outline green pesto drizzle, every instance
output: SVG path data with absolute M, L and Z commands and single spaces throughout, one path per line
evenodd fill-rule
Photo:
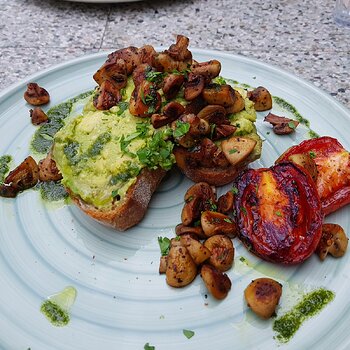
M 51 323 L 53 325 L 59 327 L 65 326 L 69 323 L 70 319 L 69 313 L 70 309 L 74 302 L 76 298 L 77 293 L 75 288 L 71 286 L 68 286 L 60 292 L 52 295 L 47 298 L 41 305 L 40 310 Z
M 280 342 L 285 343 L 289 341 L 300 327 L 304 321 L 317 314 L 330 302 L 334 299 L 335 295 L 332 291 L 326 290 L 321 288 L 305 295 L 303 299 L 295 306 L 291 310 L 281 317 L 275 320 L 273 326 L 273 330 L 277 333 L 276 337 Z
M 64 123 L 64 119 L 68 117 L 72 111 L 74 104 L 81 100 L 86 98 L 94 93 L 94 90 L 83 93 L 65 102 L 58 105 L 54 106 L 47 111 L 48 122 L 40 126 L 35 133 L 31 143 L 31 146 L 35 152 L 40 153 L 47 153 L 50 149 L 53 143 L 53 138 L 56 133 L 63 127 Z
M 40 182 L 38 186 L 39 186 L 41 196 L 43 200 L 51 202 L 56 201 L 63 200 L 67 198 L 68 194 L 64 186 L 63 186 L 59 180 L 58 182 L 52 181 L 49 181 L 45 182 Z
M 9 155 L 5 155 L 0 157 L 0 182 L 1 184 L 4 180 L 6 175 L 9 171 L 10 169 L 9 165 L 12 160 L 12 157 Z

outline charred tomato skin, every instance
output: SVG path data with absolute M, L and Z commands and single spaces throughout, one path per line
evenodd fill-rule
M 305 153 L 313 156 L 318 172 L 316 185 L 322 204 L 323 211 L 325 215 L 329 214 L 350 203 L 350 155 L 339 142 L 337 139 L 327 136 L 302 141 L 299 145 L 293 146 L 286 151 L 277 159 L 276 163 L 286 161 L 292 155 Z
M 233 186 L 237 188 L 234 201 L 234 212 L 238 229 L 238 235 L 242 242 L 251 252 L 265 260 L 277 263 L 290 264 L 301 263 L 312 255 L 318 244 L 322 234 L 322 227 L 323 215 L 320 201 L 315 184 L 310 176 L 304 173 L 302 169 L 290 162 L 283 162 L 270 168 L 250 169 L 243 172 L 235 179 Z

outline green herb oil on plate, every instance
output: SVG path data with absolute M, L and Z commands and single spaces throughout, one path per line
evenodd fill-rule
M 71 286 L 68 286 L 61 291 L 50 296 L 42 304 L 40 310 L 46 317 L 50 321 L 53 326 L 60 327 L 65 326 L 69 323 L 70 319 L 69 312 L 76 298 L 77 292 L 75 288 Z

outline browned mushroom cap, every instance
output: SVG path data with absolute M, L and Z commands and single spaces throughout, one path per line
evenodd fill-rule
M 201 225 L 205 235 L 209 237 L 219 234 L 223 234 L 234 238 L 237 234 L 237 227 L 230 217 L 221 213 L 216 212 L 207 210 L 201 213 Z
M 244 137 L 234 136 L 221 142 L 222 151 L 227 159 L 231 165 L 237 165 L 243 162 L 253 151 L 258 141 L 248 137 Z
M 224 107 L 219 105 L 208 105 L 202 109 L 197 115 L 200 118 L 205 120 L 209 123 L 212 123 L 217 125 L 220 124 L 225 123 L 225 124 L 229 123 L 229 121 L 226 116 L 226 111 Z
M 268 110 L 272 108 L 272 98 L 270 92 L 265 88 L 260 86 L 253 90 L 254 91 L 249 91 L 247 96 L 250 100 L 254 102 L 254 106 L 256 111 L 264 111 Z
M 175 228 L 175 231 L 176 235 L 180 236 L 185 234 L 189 234 L 198 238 L 199 239 L 205 239 L 206 237 L 200 225 L 194 226 L 186 226 L 181 223 L 182 224 L 178 224 Z
M 140 59 L 140 62 L 143 63 L 147 64 L 154 67 L 155 57 L 157 54 L 157 53 L 153 47 L 154 46 L 149 45 L 145 45 L 140 48 L 139 48 L 137 52 Z
M 30 104 L 36 106 L 47 104 L 50 100 L 50 96 L 48 92 L 43 88 L 41 87 L 36 83 L 30 83 L 27 85 L 27 89 L 24 95 L 24 99 Z
M 111 63 L 111 64 L 115 63 L 119 60 L 121 59 L 125 62 L 126 72 L 127 75 L 131 74 L 134 69 L 140 64 L 141 64 L 141 56 L 138 48 L 130 46 L 131 47 L 124 48 L 116 51 L 108 55 L 108 59 L 105 63 Z
M 124 88 L 127 84 L 127 69 L 125 61 L 122 59 L 115 59 L 117 60 L 108 61 L 95 73 L 93 77 L 96 82 L 101 86 L 104 81 L 109 80 L 113 84 L 116 89 Z
M 234 194 L 230 191 L 229 191 L 218 198 L 218 212 L 220 212 L 224 214 L 228 214 L 228 213 L 232 212 L 233 208 L 234 198 Z
M 51 153 L 48 153 L 47 157 L 39 162 L 38 167 L 39 165 L 39 179 L 44 182 L 47 181 L 57 181 L 63 178 L 62 177 L 62 176 L 58 169 L 56 165 L 56 163 L 52 158 Z
M 215 235 L 210 237 L 204 242 L 204 246 L 209 250 L 211 254 L 208 263 L 216 268 L 221 271 L 227 271 L 232 267 L 234 259 L 234 247 L 231 239 L 224 235 Z
M 191 68 L 192 73 L 197 75 L 201 75 L 205 77 L 207 82 L 210 82 L 211 80 L 219 75 L 221 70 L 221 64 L 219 61 L 215 60 L 211 60 L 207 62 L 198 63 L 194 63 Z
M 190 73 L 188 77 L 188 81 L 184 83 L 184 98 L 188 101 L 194 100 L 194 99 L 200 95 L 204 89 L 205 85 L 205 78 L 201 75 L 197 75 Z
M 189 234 L 185 234 L 180 236 L 180 241 L 183 246 L 185 246 L 192 258 L 196 265 L 199 265 L 209 258 L 211 254 L 210 250 L 196 239 L 194 238 Z
M 220 124 L 222 125 L 215 125 L 214 131 L 213 133 L 212 140 L 218 140 L 222 138 L 226 138 L 234 133 L 237 129 L 237 127 L 232 125 Z
M 39 125 L 44 123 L 48 121 L 48 117 L 44 111 L 39 107 L 35 107 L 34 109 L 30 109 L 30 115 L 31 121 L 33 125 Z
M 197 267 L 190 255 L 187 249 L 178 242 L 173 242 L 173 239 L 171 245 L 169 252 L 167 260 L 166 276 L 166 280 L 167 284 L 173 287 L 182 287 L 187 285 L 193 281 L 197 274 Z
M 146 64 L 140 64 L 140 65 L 136 67 L 132 73 L 132 77 L 135 87 L 139 86 L 145 79 L 146 81 L 146 74 L 151 71 L 152 71 L 152 67 L 150 65 Z
M 224 299 L 227 295 L 231 288 L 231 282 L 228 276 L 222 272 L 211 266 L 207 264 L 204 264 L 201 269 L 201 276 L 208 290 L 213 297 L 220 300 Z
M 166 273 L 167 266 L 167 262 L 168 256 L 161 256 L 160 259 L 159 270 L 159 274 L 162 274 Z
M 235 101 L 233 105 L 226 108 L 226 112 L 229 113 L 237 113 L 241 111 L 245 108 L 245 103 L 244 99 L 240 93 L 236 90 L 234 90 L 235 96 Z
M 180 117 L 180 116 L 184 111 L 185 109 L 180 103 L 173 101 L 170 102 L 164 106 L 162 114 L 153 114 L 151 118 L 151 122 L 154 128 L 159 128 L 167 124 L 169 124 Z
M 107 110 L 118 104 L 118 102 L 120 102 L 122 98 L 120 92 L 109 80 L 105 80 L 101 85 L 98 92 L 94 98 L 93 103 L 96 109 L 103 110 Z
M 164 78 L 163 85 L 162 89 L 167 100 L 169 100 L 175 97 L 178 93 L 181 87 L 184 82 L 184 76 L 181 74 L 169 74 Z
M 209 205 L 211 204 L 215 205 L 216 201 L 216 196 L 211 186 L 204 182 L 200 182 L 190 187 L 187 191 L 184 198 L 185 204 L 182 211 L 181 218 L 183 225 L 187 226 L 191 225 L 200 218 L 201 212 L 203 210 Z
M 245 290 L 244 294 L 248 306 L 259 316 L 265 319 L 267 319 L 274 315 L 277 304 L 278 305 L 282 292 L 282 285 L 275 281 L 269 278 L 259 278 L 252 281 Z
M 30 155 L 16 168 L 10 172 L 8 176 L 5 178 L 4 182 L 0 187 L 0 196 L 5 197 L 16 197 L 19 192 L 27 189 L 32 187 L 36 185 L 39 179 L 39 171 L 38 166 L 34 159 Z
M 343 229 L 340 225 L 336 224 L 323 224 L 322 229 L 322 236 L 317 248 L 316 252 L 321 260 L 325 259 L 328 253 L 335 257 L 342 257 L 345 253 L 347 249 L 348 243 L 348 239 Z
M 135 116 L 142 117 L 146 117 L 150 116 L 155 113 L 160 109 L 161 105 L 161 97 L 156 88 L 153 84 L 147 81 L 142 81 L 139 86 L 135 88 L 130 99 L 129 108 L 130 113 Z
M 165 51 L 169 56 L 178 61 L 191 62 L 192 60 L 192 53 L 188 50 L 189 40 L 188 38 L 182 35 L 177 35 L 176 42 L 176 43 L 171 45 L 168 50 Z
M 220 105 L 226 108 L 231 106 L 235 104 L 236 99 L 235 90 L 229 85 L 210 84 L 208 87 L 204 88 L 202 95 L 205 100 L 206 100 L 208 104 L 213 105 Z

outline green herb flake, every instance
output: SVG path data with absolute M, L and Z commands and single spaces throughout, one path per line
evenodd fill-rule
M 194 198 L 194 196 L 190 196 L 186 199 L 186 203 L 187 203 L 193 200 Z
M 188 339 L 192 338 L 195 334 L 195 332 L 191 330 L 183 329 L 183 333 L 187 339 Z
M 231 148 L 233 149 L 229 150 L 229 154 L 233 154 L 238 152 L 239 151 L 235 148 Z
M 245 207 L 241 207 L 241 210 L 245 216 L 247 213 L 247 211 Z
M 129 103 L 125 101 L 120 101 L 118 104 L 119 111 L 118 109 L 117 115 L 120 116 L 129 108 Z
M 63 151 L 68 161 L 71 165 L 76 165 L 80 160 L 81 159 L 78 153 L 79 153 L 80 144 L 79 143 L 75 141 L 71 141 L 65 145 Z
M 294 129 L 296 128 L 296 126 L 294 122 L 292 121 L 288 122 L 288 124 L 289 128 Z
M 222 220 L 228 223 L 232 223 L 232 222 L 229 218 L 225 218 Z
M 282 217 L 282 213 L 280 211 L 276 211 L 275 214 L 276 216 L 281 217 Z
M 239 192 L 237 187 L 232 187 L 231 192 L 235 195 L 239 194 L 237 193 Z
M 246 262 L 246 258 L 242 256 L 238 259 L 242 262 L 245 263 Z
M 190 128 L 190 124 L 187 122 L 183 122 L 179 120 L 177 120 L 175 124 L 175 129 L 173 132 L 174 139 L 175 138 L 179 138 L 183 136 L 188 132 Z
M 163 79 L 165 74 L 161 72 L 158 72 L 150 70 L 151 71 L 146 72 L 146 74 L 145 76 L 147 81 L 156 83 L 160 83 Z
M 208 201 L 207 199 L 207 203 L 209 206 L 211 211 L 217 211 L 217 205 L 214 203 L 213 202 L 210 198 Z
M 288 312 L 284 315 L 280 317 L 275 320 L 273 326 L 273 330 L 277 333 L 276 337 L 281 343 L 285 343 L 289 341 L 300 327 L 304 321 L 317 314 L 330 302 L 334 299 L 335 296 L 333 292 L 322 288 L 319 289 L 305 295 L 301 301 Z
M 53 325 L 56 326 L 60 327 L 64 326 L 68 324 L 70 319 L 69 314 L 60 307 L 55 303 L 49 300 L 46 300 L 41 306 L 40 310 Z
M 12 157 L 9 155 L 5 155 L 0 157 L 0 183 L 3 183 L 4 180 L 6 175 L 9 171 L 10 169 L 9 165 L 12 160 Z
M 113 190 L 111 193 L 112 198 L 117 198 L 115 199 L 119 200 L 118 197 L 119 196 L 120 198 L 118 191 L 119 190 Z
M 148 343 L 147 342 L 144 346 L 144 350 L 155 350 L 155 346 L 152 346 Z
M 194 222 L 193 226 L 195 227 L 199 227 L 201 225 L 201 221 L 199 220 L 198 220 Z
M 312 159 L 316 158 L 316 153 L 312 151 L 310 151 L 309 154 L 310 158 Z
M 87 156 L 92 157 L 96 156 L 100 154 L 104 147 L 111 139 L 111 135 L 109 132 L 105 132 L 105 133 L 99 135 L 92 145 L 90 147 L 87 152 Z
M 213 139 L 214 133 L 216 128 L 216 124 L 212 123 L 214 124 L 210 124 L 210 139 Z
M 167 256 L 169 253 L 171 242 L 171 240 L 169 238 L 165 237 L 158 237 L 158 243 L 161 251 L 161 255 L 163 256 Z
M 227 83 L 225 79 L 221 76 L 219 76 L 214 79 L 214 83 L 216 83 L 222 85 L 226 85 Z

